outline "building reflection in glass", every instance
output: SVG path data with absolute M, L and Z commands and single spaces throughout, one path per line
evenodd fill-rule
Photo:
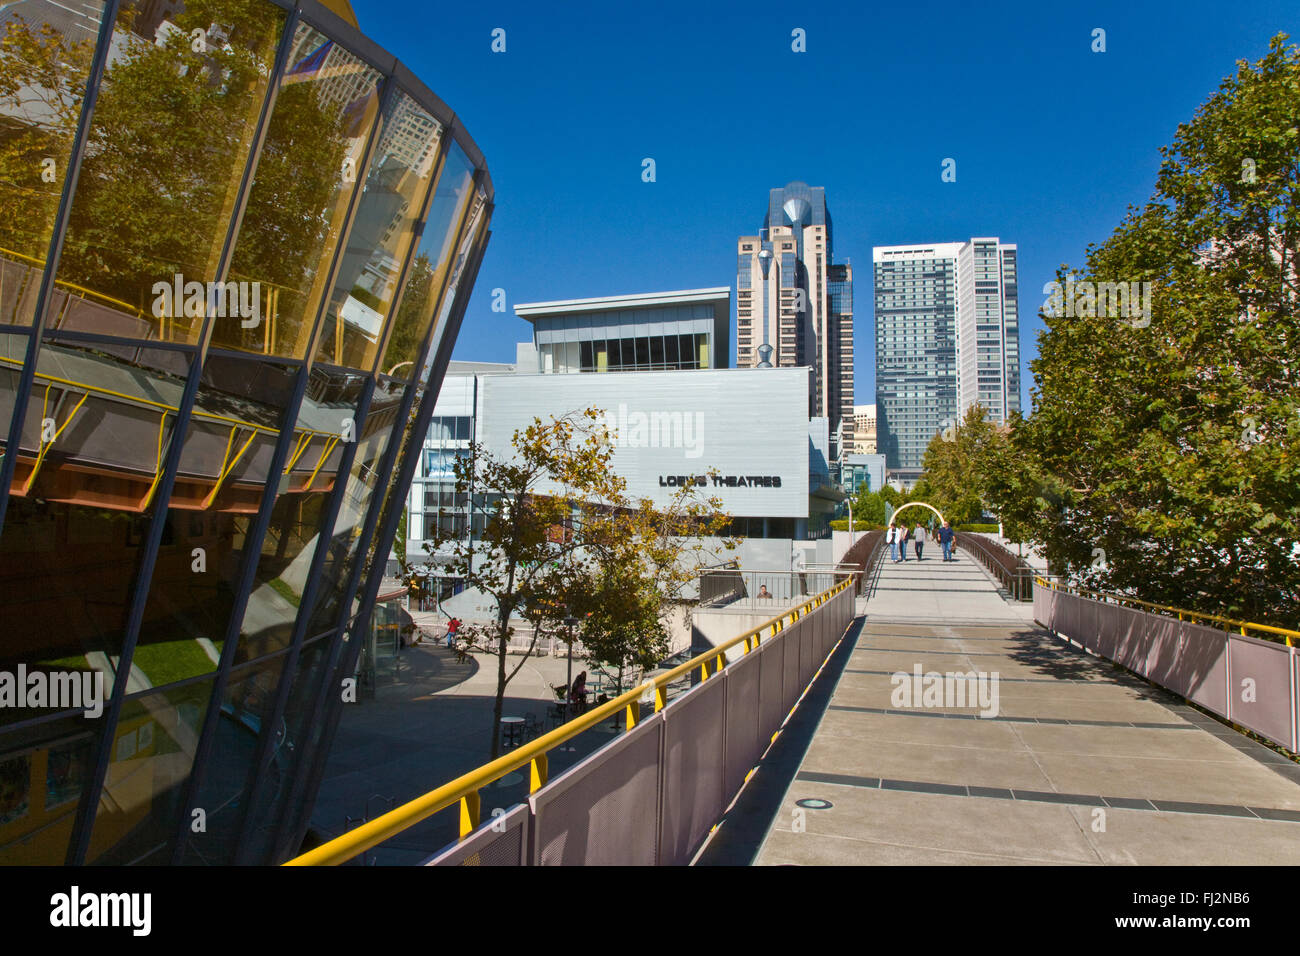
M 407 427 L 440 383 L 426 380 L 433 350 L 458 327 L 491 214 L 491 185 L 480 153 L 441 101 L 359 32 L 347 4 L 303 1 L 292 10 L 270 0 L 124 0 L 106 24 L 104 2 L 22 0 L 0 7 L 0 471 L 9 484 L 0 535 L 0 863 L 273 863 L 295 851 L 312 798 L 306 774 L 329 745 L 337 710 L 322 706 L 369 573 L 364 558 L 389 551 L 378 518 L 392 476 L 402 470 Z M 114 693 L 95 718 L 65 695 L 15 701 L 4 696 L 19 673 L 52 689 L 83 678 Z

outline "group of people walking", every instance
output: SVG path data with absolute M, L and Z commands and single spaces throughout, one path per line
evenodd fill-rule
M 920 522 L 912 529 L 890 523 L 886 533 L 886 539 L 890 547 L 891 559 L 894 563 L 905 562 L 907 558 L 907 545 L 909 541 L 913 544 L 917 561 L 923 560 L 923 547 L 930 539 L 930 534 Z M 945 562 L 953 560 L 952 553 L 955 535 L 948 522 L 944 521 L 941 528 L 934 535 L 941 546 Z

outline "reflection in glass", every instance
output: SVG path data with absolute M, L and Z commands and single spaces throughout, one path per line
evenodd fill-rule
M 57 3 L 46 0 L 29 0 L 0 7 L 0 324 L 31 325 L 34 321 L 37 296 L 69 161 L 104 6 L 101 2 Z
M 380 466 L 389 442 L 400 425 L 398 418 L 406 386 L 399 382 L 387 379 L 376 386 L 347 480 L 324 565 L 318 577 L 318 591 L 307 633 L 313 635 L 329 630 L 334 626 L 342 593 L 348 584 L 360 544 L 363 527 L 373 494 L 381 482 Z
M 211 681 L 202 681 L 132 699 L 124 703 L 114 734 L 102 798 L 98 801 L 86 862 L 105 864 L 164 864 L 170 861 L 170 846 L 177 829 L 186 787 L 211 692 Z
M 48 865 L 64 863 L 79 801 L 89 774 L 103 722 L 78 716 L 57 719 L 13 734 L 0 734 L 0 865 Z
M 208 673 L 216 667 L 224 644 L 247 535 L 266 488 L 269 466 L 298 372 L 294 367 L 213 353 L 205 363 L 168 510 L 168 536 L 159 550 L 133 664 L 148 676 L 154 686 Z
M 397 93 L 382 121 L 382 129 L 327 307 L 316 357 L 319 361 L 356 368 L 371 369 L 390 311 L 401 269 L 414 238 L 413 225 L 419 216 L 431 181 L 443 127 L 404 93 Z
M 196 343 L 245 168 L 285 14 L 270 3 L 248 3 L 237 0 L 192 0 L 185 4 L 126 0 L 120 7 L 113 33 L 113 51 L 98 95 L 61 256 L 57 289 L 49 307 L 48 327 L 136 338 Z M 221 296 L 221 309 L 240 307 Z
M 312 370 L 295 429 L 296 436 L 262 547 L 255 578 L 241 625 L 236 663 L 288 647 L 321 535 L 321 523 L 330 495 L 338 485 L 340 463 L 348 442 L 358 440 L 358 406 L 363 388 L 361 376 L 318 366 Z
M 282 654 L 232 670 L 221 701 L 212 749 L 205 766 L 195 805 L 205 811 L 206 832 L 185 831 L 182 863 L 219 865 L 233 862 L 249 772 L 254 760 L 258 741 L 264 731 L 273 734 L 272 766 L 280 767 L 284 736 L 280 726 L 267 728 L 286 655 Z
M 275 748 L 268 771 L 263 777 L 250 809 L 253 821 L 258 821 L 247 835 L 240 849 L 244 860 L 264 859 L 279 827 L 285 806 L 293 790 L 293 783 L 305 760 L 314 754 L 315 738 L 307 724 L 317 700 L 333 634 L 325 634 L 307 643 L 302 649 L 280 727 L 283 737 L 274 741 Z M 278 857 L 291 855 L 297 847 L 283 847 Z
M 258 290 L 260 304 L 256 323 L 229 318 L 215 322 L 213 345 L 303 359 L 309 346 L 316 312 L 325 293 L 329 259 L 336 245 L 348 205 L 357 186 L 366 143 L 377 114 L 379 74 L 342 46 L 303 23 L 299 23 L 266 135 L 228 277 Z
M 104 671 L 106 685 L 111 687 L 121 653 L 123 634 L 149 520 L 146 513 L 161 477 L 161 468 L 174 426 L 188 361 L 183 354 L 166 350 L 129 347 L 113 349 L 46 342 L 40 351 L 5 524 L 0 539 L 0 626 L 0 662 L 51 669 Z M 127 686 L 133 692 L 170 679 L 136 665 Z M 0 708 L 0 721 L 30 717 L 31 713 Z M 169 523 L 163 534 L 164 547 L 175 543 L 178 529 Z
M 409 381 L 420 371 L 415 368 L 424 339 L 437 308 L 437 299 L 445 276 L 452 263 L 451 254 L 456 232 L 470 194 L 473 168 L 458 144 L 452 143 L 430 204 L 427 222 L 406 280 L 404 293 L 379 371 Z

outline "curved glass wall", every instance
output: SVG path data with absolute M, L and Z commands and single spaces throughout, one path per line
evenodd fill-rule
M 0 520 L 0 793 L 0 863 L 269 863 L 295 852 L 306 777 L 333 737 L 322 698 L 367 574 L 362 559 L 391 547 L 376 532 L 382 500 L 403 463 L 405 426 L 437 393 L 429 358 L 464 308 L 466 266 L 486 242 L 492 192 L 480 153 L 446 107 L 347 20 L 312 0 L 22 1 L 0 7 L 0 479 L 8 483 Z

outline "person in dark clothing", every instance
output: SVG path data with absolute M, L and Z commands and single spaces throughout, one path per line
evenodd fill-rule
M 943 561 L 947 562 L 952 560 L 951 555 L 955 534 L 951 528 L 949 522 L 945 521 L 938 533 L 938 539 L 942 549 L 943 557 Z

